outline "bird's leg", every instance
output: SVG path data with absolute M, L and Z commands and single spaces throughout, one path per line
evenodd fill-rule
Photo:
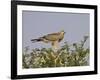
M 58 52 L 57 51 L 59 48 L 59 42 L 57 41 L 53 41 L 52 44 L 52 48 L 54 52 Z

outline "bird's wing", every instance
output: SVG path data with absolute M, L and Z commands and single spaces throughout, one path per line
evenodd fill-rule
M 55 33 L 47 34 L 48 35 L 59 35 L 61 33 L 57 32 L 59 33 Z
M 60 33 L 54 33 L 46 35 L 45 34 L 44 38 L 51 41 L 55 41 L 59 39 L 59 37 Z

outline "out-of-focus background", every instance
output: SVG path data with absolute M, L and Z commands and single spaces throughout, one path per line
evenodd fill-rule
M 63 43 L 67 41 L 70 44 L 74 43 L 79 42 L 84 39 L 82 38 L 85 36 L 89 36 L 90 34 L 89 35 L 90 23 L 89 25 L 90 21 L 90 15 L 87 13 L 71 13 L 65 12 L 67 13 L 61 12 L 45 12 L 41 11 L 43 12 L 37 11 L 25 11 L 25 9 L 22 13 L 22 37 L 23 49 L 26 49 L 24 48 L 29 47 L 29 49 L 38 48 L 46 48 L 51 47 L 50 44 L 46 44 L 41 42 L 33 43 L 32 44 L 31 39 L 35 39 L 36 38 L 41 37 L 47 34 L 58 32 L 62 30 L 64 30 L 66 33 L 64 37 L 63 41 L 61 41 L 61 45 L 63 45 Z M 88 47 L 89 47 L 89 40 L 90 42 L 89 38 L 85 44 L 85 48 Z

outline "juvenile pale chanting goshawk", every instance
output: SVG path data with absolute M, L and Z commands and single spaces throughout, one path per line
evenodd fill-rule
M 64 37 L 65 32 L 64 31 L 60 31 L 60 32 L 48 34 L 43 36 L 44 37 L 40 37 L 36 39 L 34 39 L 30 40 L 34 43 L 35 42 L 40 42 L 40 41 L 45 43 L 49 43 L 50 42 L 52 46 L 53 49 L 58 49 L 59 47 L 59 43 Z

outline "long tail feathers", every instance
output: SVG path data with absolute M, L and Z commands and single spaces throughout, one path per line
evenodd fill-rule
M 38 42 L 43 40 L 40 39 L 34 39 L 30 40 L 32 41 L 32 43 Z

